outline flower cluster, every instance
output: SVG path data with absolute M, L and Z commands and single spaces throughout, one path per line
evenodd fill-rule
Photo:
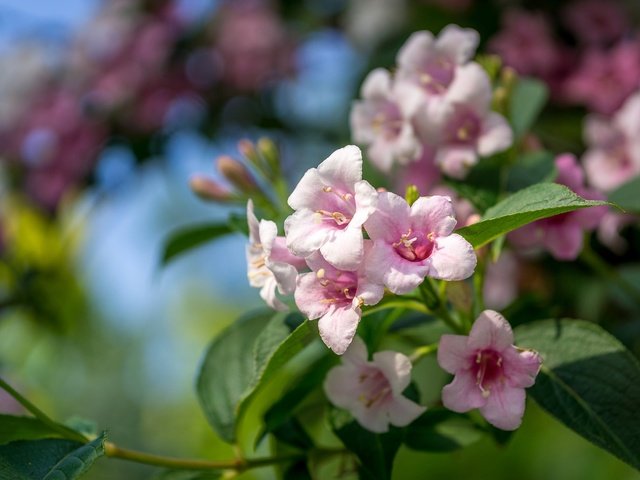
M 491 110 L 492 90 L 489 76 L 480 65 L 472 61 L 479 39 L 477 32 L 450 24 L 436 38 L 428 31 L 415 32 L 398 52 L 395 77 L 383 69 L 376 69 L 369 74 L 362 87 L 362 100 L 356 101 L 351 112 L 351 126 L 354 142 L 367 146 L 368 157 L 380 170 L 389 171 L 394 164 L 406 165 L 419 159 L 435 165 L 445 174 L 455 178 L 463 178 L 471 166 L 477 163 L 478 159 L 504 150 L 512 144 L 512 131 L 503 116 Z

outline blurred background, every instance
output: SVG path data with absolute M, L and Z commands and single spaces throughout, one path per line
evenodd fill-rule
M 77 415 L 109 430 L 110 438 L 122 446 L 178 456 L 229 458 L 232 450 L 214 437 L 198 407 L 193 387 L 198 363 L 208 341 L 241 312 L 262 302 L 247 282 L 243 236 L 231 235 L 187 254 L 163 269 L 159 260 L 167 235 L 180 226 L 222 218 L 243 205 L 221 206 L 199 200 L 189 189 L 190 176 L 199 172 L 224 183 L 213 162 L 221 154 L 239 157 L 238 140 L 268 136 L 277 141 L 290 184 L 338 147 L 350 143 L 347 114 L 365 75 L 375 66 L 391 67 L 397 50 L 414 30 L 438 31 L 449 22 L 478 29 L 483 40 L 479 51 L 496 53 L 519 73 L 540 78 L 550 87 L 551 101 L 535 133 L 551 150 L 583 153 L 582 122 L 587 112 L 611 116 L 640 85 L 639 3 L 597 0 L 520 2 L 465 0 L 147 0 L 0 0 L 0 374 L 55 418 L 66 419 Z M 631 468 L 597 449 L 539 411 L 531 401 L 524 425 L 507 447 L 495 447 L 488 438 L 476 446 L 453 454 L 433 455 L 401 450 L 396 478 L 537 479 L 637 479 Z M 156 470 L 116 460 L 100 460 L 87 479 L 151 479 Z M 580 298 L 566 307 L 575 316 L 596 317 L 606 295 L 595 285 L 583 284 Z M 620 338 L 638 338 L 640 316 L 636 311 L 633 321 L 611 327 Z M 0 392 L 0 411 L 19 412 L 19 408 Z M 245 478 L 272 478 L 272 471 L 254 471 Z M 620 240 L 636 246 L 637 234 L 627 232 Z

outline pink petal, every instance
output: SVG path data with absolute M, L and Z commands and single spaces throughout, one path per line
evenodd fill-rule
M 273 262 L 266 258 L 265 263 L 266 267 L 272 272 L 277 283 L 278 290 L 281 294 L 286 295 L 293 293 L 296 287 L 297 271 L 295 267 L 289 264 L 280 262 Z
M 324 287 L 319 283 L 315 272 L 300 274 L 297 279 L 297 283 L 294 295 L 295 302 L 301 312 L 307 316 L 311 320 L 316 319 L 324 315 L 329 309 L 329 304 L 325 302 Z
M 399 256 L 391 245 L 383 241 L 375 241 L 373 247 L 366 260 L 365 269 L 367 277 L 377 283 L 382 283 L 390 289 L 393 293 L 400 294 L 405 294 L 410 292 L 416 288 L 423 280 L 429 267 L 424 265 L 420 262 L 410 262 L 403 259 Z
M 307 257 L 312 253 L 320 249 L 323 244 L 333 236 L 333 232 L 336 230 L 331 224 L 323 222 L 319 214 L 312 210 L 304 208 L 295 212 L 285 220 L 285 231 L 287 243 L 287 248 L 295 255 L 301 257 Z
M 545 234 L 544 243 L 546 247 L 556 259 L 566 261 L 575 260 L 578 256 L 582 249 L 583 239 L 584 234 L 581 226 L 572 222 L 567 222 L 557 225 L 549 225 L 546 230 Z
M 378 199 L 377 209 L 364 224 L 366 230 L 372 240 L 385 240 L 392 243 L 398 240 L 402 234 L 406 232 L 410 226 L 410 208 L 406 201 L 401 197 L 391 192 L 379 192 Z
M 436 47 L 439 52 L 444 54 L 453 61 L 458 64 L 462 64 L 470 60 L 474 55 L 480 40 L 478 32 L 474 30 L 460 27 L 457 25 L 449 24 L 440 32 L 436 41 Z
M 343 354 L 342 359 L 343 364 L 362 365 L 366 364 L 368 361 L 368 355 L 367 348 L 363 340 L 359 336 L 355 336 L 352 341 L 345 353 Z M 354 376 L 351 377 L 351 382 L 357 384 L 357 382 L 354 382 Z
M 501 388 L 496 388 L 492 390 L 484 406 L 480 408 L 480 411 L 487 421 L 498 428 L 505 430 L 515 430 L 520 426 L 524 412 L 526 395 L 524 389 L 510 387 L 505 385 Z
M 383 68 L 376 68 L 369 73 L 362 84 L 361 93 L 362 98 L 369 100 L 370 99 L 386 99 L 391 92 L 391 83 L 392 85 L 391 75 L 389 71 Z
M 390 405 L 388 415 L 391 424 L 398 427 L 403 427 L 408 425 L 426 411 L 426 407 L 420 405 L 403 396 L 394 397 L 392 404 Z
M 411 207 L 411 222 L 415 227 L 427 232 L 433 233 L 437 236 L 447 236 L 452 232 L 456 225 L 455 214 L 451 199 L 446 196 L 433 195 L 435 196 L 422 197 L 418 198 Z
M 378 135 L 367 150 L 367 153 L 370 161 L 380 170 L 384 172 L 389 172 L 393 166 L 394 158 L 394 144 L 386 139 L 385 137 Z
M 260 243 L 259 223 L 257 218 L 255 215 L 253 202 L 250 198 L 247 203 L 247 216 L 249 231 L 249 243 Z
M 374 353 L 373 358 L 373 363 L 384 375 L 389 383 L 394 396 L 401 395 L 403 391 L 407 388 L 411 380 L 411 374 L 412 364 L 407 356 L 395 351 L 383 351 Z
M 355 402 L 358 402 L 358 397 L 360 393 L 359 389 L 360 387 L 358 382 L 353 380 L 358 378 L 359 370 L 356 365 L 344 364 L 332 368 L 328 373 L 323 384 L 324 390 L 331 403 L 341 408 L 347 409 L 351 409 Z
M 486 399 L 482 396 L 482 392 L 476 384 L 476 380 L 472 373 L 468 370 L 462 370 L 455 375 L 454 380 L 443 388 L 442 393 L 442 401 L 444 406 L 450 410 L 457 412 L 462 413 L 481 407 L 486 404 Z
M 358 280 L 358 285 L 354 300 L 354 305 L 355 307 L 360 300 L 366 305 L 376 305 L 383 297 L 384 293 L 384 289 L 383 285 L 370 282 L 366 277 L 360 277 Z
M 407 81 L 400 80 L 395 83 L 393 88 L 391 97 L 397 105 L 405 118 L 406 119 L 411 119 L 417 111 L 425 107 L 425 94 L 423 90 L 414 84 Z
M 478 159 L 477 155 L 473 148 L 464 146 L 460 147 L 442 147 L 438 149 L 435 159 L 436 163 L 444 173 L 453 178 L 460 179 L 464 178 L 471 167 L 477 163 Z
M 307 265 L 304 258 L 293 255 L 286 246 L 286 238 L 283 236 L 278 236 L 274 240 L 269 257 L 271 261 L 285 263 L 292 265 L 297 269 L 306 269 Z
M 277 311 L 287 311 L 288 307 L 281 301 L 277 298 L 276 293 L 276 289 L 277 285 L 276 281 L 274 277 L 269 277 L 264 284 L 259 293 L 261 298 L 266 302 L 268 306 Z
M 386 433 L 389 429 L 389 420 L 387 410 L 384 405 L 375 404 L 371 407 L 367 408 L 360 402 L 361 407 L 353 409 L 352 413 L 359 423 L 366 429 L 375 433 Z
M 624 104 L 616 114 L 614 120 L 614 122 L 623 133 L 629 138 L 636 138 L 640 133 L 640 91 L 628 97 Z
M 503 366 L 505 377 L 507 377 L 508 384 L 512 387 L 525 388 L 532 386 L 535 382 L 536 377 L 540 369 L 542 359 L 538 353 L 530 350 L 520 351 L 514 347 L 503 351 Z
M 277 226 L 274 221 L 265 220 L 261 220 L 258 226 L 258 231 L 259 233 L 258 238 L 266 256 L 270 256 L 273 245 L 277 236 Z
M 420 140 L 417 137 L 412 124 L 408 121 L 405 121 L 402 126 L 400 132 L 392 144 L 394 159 L 400 164 L 406 164 L 414 161 L 418 159 L 421 153 L 422 147 Z
M 396 59 L 399 69 L 398 75 L 402 77 L 405 71 L 413 71 L 421 69 L 424 62 L 434 55 L 434 38 L 431 32 L 425 31 L 419 31 L 412 34 L 398 52 Z
M 332 305 L 329 309 L 319 320 L 318 326 L 321 338 L 326 345 L 337 354 L 342 355 L 346 350 L 354 337 L 361 316 L 361 312 L 349 306 L 336 307 Z
M 472 275 L 477 263 L 477 258 L 475 253 L 471 244 L 458 234 L 452 234 L 448 236 L 436 238 L 434 249 L 426 264 L 428 268 L 428 275 L 433 278 L 454 281 L 466 279 Z
M 362 261 L 364 252 L 362 231 L 360 227 L 353 227 L 350 225 L 342 230 L 334 229 L 320 249 L 321 253 L 327 261 L 337 268 L 344 270 L 357 270 Z
M 503 116 L 495 112 L 489 112 L 483 121 L 482 127 L 482 131 L 478 139 L 477 149 L 480 156 L 486 157 L 505 150 L 511 146 L 513 142 L 513 132 L 509 124 Z
M 360 149 L 354 145 L 348 145 L 334 152 L 318 166 L 318 171 L 327 186 L 335 186 L 344 190 L 352 192 L 354 184 L 362 179 L 362 157 Z
M 288 203 L 291 208 L 295 210 L 299 210 L 306 208 L 314 210 L 318 201 L 319 195 L 323 194 L 322 190 L 326 183 L 316 168 L 307 170 L 288 198 Z
M 469 357 L 473 355 L 473 350 L 469 349 L 467 345 L 467 336 L 446 334 L 441 336 L 438 348 L 437 355 L 438 365 L 449 373 L 454 374 L 458 371 L 469 367 Z
M 356 211 L 349 224 L 350 227 L 356 227 L 360 228 L 364 223 L 376 210 L 378 199 L 378 193 L 367 181 L 363 180 L 356 183 L 354 187 L 355 193 Z
M 355 101 L 352 106 L 349 119 L 351 132 L 353 141 L 360 144 L 371 144 L 380 138 L 372 128 L 372 105 L 365 101 Z
M 469 105 L 478 115 L 482 116 L 489 111 L 493 93 L 490 80 L 485 70 L 478 64 L 473 61 L 462 66 L 457 67 L 455 76 L 453 81 L 450 85 L 446 95 L 447 102 Z
M 510 325 L 504 317 L 497 312 L 490 310 L 485 310 L 479 316 L 474 323 L 468 339 L 468 344 L 469 348 L 475 350 L 489 348 L 499 352 L 511 347 L 514 341 L 512 329 Z

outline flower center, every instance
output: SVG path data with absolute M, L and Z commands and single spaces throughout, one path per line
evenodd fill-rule
M 357 289 L 357 278 L 353 272 L 341 272 L 335 277 L 331 278 L 327 277 L 325 269 L 321 268 L 316 272 L 316 276 L 321 286 L 324 287 L 324 299 L 320 302 L 328 304 L 351 304 L 355 296 Z
M 446 133 L 445 135 L 449 143 L 461 145 L 467 145 L 475 143 L 481 132 L 481 125 L 477 115 L 472 111 L 466 108 L 458 108 L 446 129 Z
M 392 390 L 387 379 L 381 371 L 377 369 L 371 369 L 370 371 L 361 374 L 358 379 L 360 390 L 359 400 L 366 408 L 370 408 L 377 404 L 382 404 L 392 396 Z
M 403 234 L 399 240 L 392 245 L 398 254 L 407 260 L 412 261 L 421 261 L 429 257 L 433 249 L 435 235 L 432 233 L 425 235 L 421 232 L 417 232 L 413 233 L 412 229 L 408 229 L 407 233 Z
M 455 68 L 454 64 L 445 58 L 441 57 L 427 63 L 417 75 L 418 81 L 421 87 L 430 93 L 435 94 L 440 94 L 444 93 L 452 81 L 454 76 Z
M 340 227 L 344 227 L 350 222 L 352 213 L 355 211 L 355 201 L 352 193 L 346 192 L 342 192 L 334 187 L 328 186 L 323 186 L 322 191 L 329 196 L 322 203 L 326 207 L 315 211 L 320 217 L 321 221 L 328 221 L 333 222 Z
M 482 396 L 486 398 L 490 396 L 490 389 L 492 385 L 496 380 L 500 380 L 503 376 L 503 359 L 498 353 L 493 350 L 483 350 L 477 352 L 472 366 L 472 370 L 476 378 L 476 383 L 482 393 Z
M 389 140 L 393 139 L 399 135 L 403 124 L 401 112 L 396 104 L 388 101 L 383 103 L 372 117 L 371 120 L 371 128 L 376 134 L 380 135 Z

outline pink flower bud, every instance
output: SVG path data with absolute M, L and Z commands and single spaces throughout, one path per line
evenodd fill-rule
M 230 200 L 232 197 L 232 193 L 211 179 L 201 175 L 195 175 L 190 178 L 189 184 L 192 191 L 197 195 L 204 200 L 217 201 L 224 202 Z

